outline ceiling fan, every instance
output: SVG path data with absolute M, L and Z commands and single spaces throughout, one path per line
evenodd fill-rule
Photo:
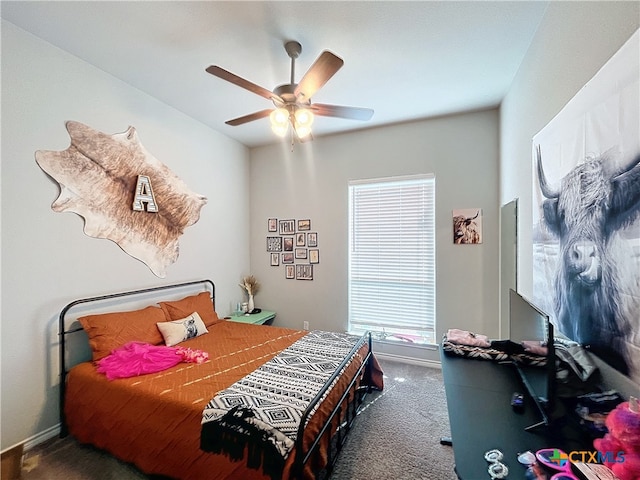
M 211 74 L 272 101 L 275 108 L 266 109 L 226 121 L 228 125 L 237 126 L 269 116 L 273 131 L 280 136 L 285 136 L 291 124 L 292 143 L 295 136 L 298 140 L 303 141 L 309 139 L 314 115 L 366 121 L 370 119 L 374 113 L 372 109 L 356 107 L 311 103 L 311 98 L 342 66 L 344 61 L 333 53 L 324 50 L 298 83 L 295 83 L 295 60 L 300 54 L 302 50 L 301 44 L 295 41 L 289 41 L 283 46 L 291 60 L 291 70 L 290 83 L 277 86 L 272 92 L 266 89 L 234 74 L 216 65 L 209 66 L 206 71 Z

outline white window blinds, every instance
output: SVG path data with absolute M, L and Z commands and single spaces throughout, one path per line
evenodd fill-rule
M 435 343 L 435 180 L 432 174 L 416 176 L 349 182 L 349 330 L 355 332 L 371 331 L 379 332 L 385 337 L 394 335 L 420 343 Z

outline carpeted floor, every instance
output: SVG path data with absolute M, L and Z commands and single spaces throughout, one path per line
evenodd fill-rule
M 441 371 L 437 369 L 386 361 L 380 361 L 385 373 L 385 390 L 368 396 L 365 407 L 356 422 L 338 459 L 330 480 L 455 480 L 453 454 L 451 447 L 439 445 L 440 437 L 450 435 L 444 388 Z M 50 441 L 26 452 L 22 480 L 148 480 L 153 477 L 145 475 L 131 465 L 123 463 L 103 452 L 88 446 L 80 445 L 70 437 Z
M 453 448 L 439 444 L 441 436 L 450 436 L 447 407 L 441 370 L 399 363 L 381 361 L 385 376 L 385 390 L 377 394 L 361 413 L 336 464 L 330 480 L 453 480 L 457 478 L 453 470 Z

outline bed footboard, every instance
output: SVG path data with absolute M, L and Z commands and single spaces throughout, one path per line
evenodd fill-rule
M 306 409 L 301 419 L 296 441 L 295 451 L 296 455 L 294 466 L 292 470 L 292 479 L 303 479 L 306 465 L 316 452 L 320 449 L 322 440 L 327 438 L 328 445 L 327 452 L 328 460 L 325 469 L 328 477 L 345 442 L 352 425 L 355 420 L 366 395 L 372 390 L 371 371 L 373 358 L 371 334 L 367 331 L 364 335 L 366 339 L 367 350 L 362 363 L 349 380 L 344 392 L 331 411 L 316 438 L 305 451 L 303 432 L 310 417 L 342 371 L 356 354 L 361 345 L 357 344 L 340 366 L 326 383 L 323 389 L 319 392 Z M 333 427 L 337 420 L 338 424 L 337 428 Z

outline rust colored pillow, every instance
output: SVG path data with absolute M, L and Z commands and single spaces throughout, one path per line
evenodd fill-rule
M 195 312 L 199 314 L 206 327 L 209 327 L 220 321 L 215 311 L 209 292 L 201 292 L 200 294 L 188 296 L 182 299 L 176 301 L 158 302 L 164 312 L 167 321 L 179 320 L 188 316 Z
M 110 354 L 112 350 L 132 341 L 138 341 L 157 345 L 162 344 L 164 340 L 156 325 L 159 322 L 164 322 L 166 318 L 161 308 L 154 306 L 150 306 L 143 309 L 132 311 L 107 313 L 85 316 L 78 319 L 89 338 L 89 342 L 93 353 L 93 361 L 98 360 Z

